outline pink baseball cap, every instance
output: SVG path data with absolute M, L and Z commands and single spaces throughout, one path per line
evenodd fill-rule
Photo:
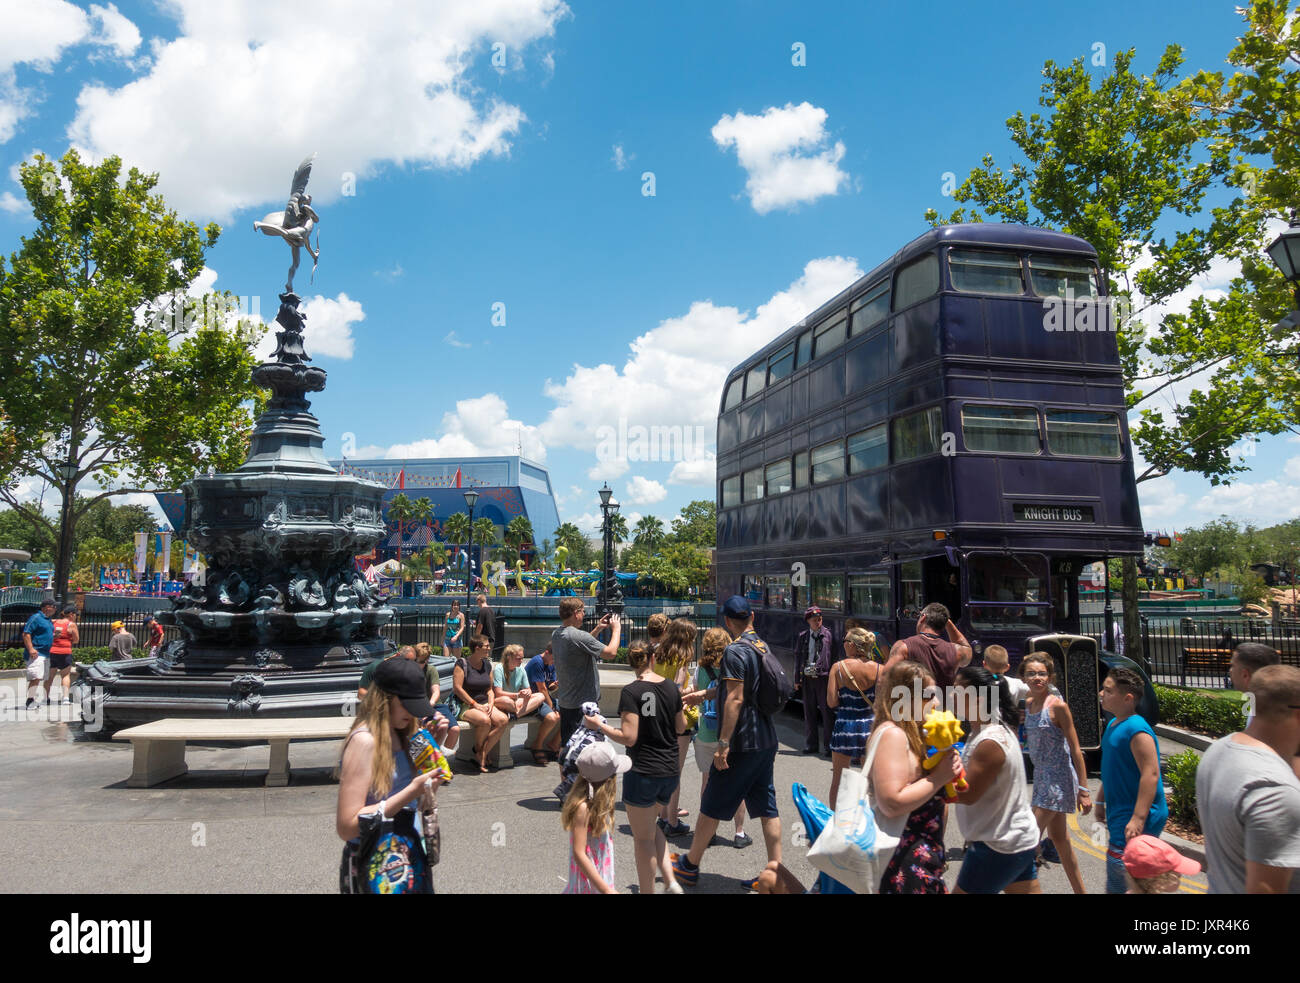
M 1149 835 L 1142 835 L 1129 841 L 1124 850 L 1123 861 L 1128 872 L 1135 878 L 1151 878 L 1173 871 L 1189 875 L 1201 872 L 1201 864 L 1184 856 L 1166 842 Z

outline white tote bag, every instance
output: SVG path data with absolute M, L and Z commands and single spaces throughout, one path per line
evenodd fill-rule
M 837 808 L 831 822 L 824 827 L 808 854 L 809 861 L 818 869 L 858 894 L 876 894 L 883 872 L 892 858 L 907 820 L 907 814 L 891 819 L 877 811 L 870 790 L 869 779 L 878 741 L 873 733 L 862 771 L 845 770 L 841 776 Z

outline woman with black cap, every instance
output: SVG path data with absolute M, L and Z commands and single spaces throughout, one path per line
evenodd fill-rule
M 413 661 L 393 657 L 380 663 L 358 710 L 356 721 L 345 742 L 342 755 L 336 825 L 337 834 L 345 841 L 340 884 L 346 894 L 356 889 L 357 879 L 367 879 L 376 893 L 433 893 L 432 878 L 419 831 L 417 808 L 432 808 L 432 795 L 441 779 L 418 772 L 407 753 L 408 746 L 422 719 L 434 715 L 425 686 L 425 674 Z M 395 822 L 379 869 L 356 869 L 367 858 L 357 856 L 361 839 L 362 815 Z

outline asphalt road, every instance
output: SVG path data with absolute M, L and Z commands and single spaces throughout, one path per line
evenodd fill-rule
M 294 743 L 289 754 L 295 775 L 289 788 L 264 788 L 267 747 L 231 748 L 192 746 L 186 751 L 190 774 L 153 789 L 126 788 L 133 755 L 129 744 L 90 742 L 80 736 L 74 707 L 47 707 L 31 713 L 15 706 L 10 692 L 20 680 L 0 680 L 0 859 L 0 891 L 23 893 L 287 893 L 336 891 L 341 844 L 333 829 L 337 787 L 332 774 L 338 742 Z M 487 775 L 459 774 L 439 795 L 444 857 L 434 876 L 438 891 L 453 893 L 559 893 L 566 879 L 568 840 L 559 823 L 559 803 L 550 792 L 558 780 L 557 767 L 535 767 L 526 751 L 515 748 L 516 767 Z M 778 726 L 783 743 L 776 765 L 778 804 L 782 816 L 784 862 L 807 885 L 814 880 L 791 797 L 791 784 L 799 780 L 823 800 L 829 792 L 830 762 L 800 754 L 802 724 L 790 715 Z M 756 843 L 741 851 L 719 838 L 705 856 L 697 893 L 744 893 L 741 881 L 760 872 L 766 859 L 757 822 L 746 825 Z M 1075 817 L 1072 833 L 1089 892 L 1104 891 L 1104 851 L 1090 840 L 1091 817 Z M 620 806 L 615 848 L 616 881 L 620 892 L 636 891 L 632 839 Z M 692 813 L 685 820 L 693 826 L 699 799 L 699 773 L 690 754 L 683 775 L 682 806 Z M 1068 883 L 1058 864 L 1039 871 L 1045 893 L 1069 893 Z M 1204 893 L 1204 875 L 1184 880 L 1184 893 Z M 950 851 L 962 845 L 952 820 L 946 835 Z M 947 878 L 953 885 L 959 865 L 954 858 Z

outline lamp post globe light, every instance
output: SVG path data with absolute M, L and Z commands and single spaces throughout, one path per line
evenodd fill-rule
M 612 491 L 606 483 L 599 491 L 602 512 L 603 556 L 600 596 L 599 616 L 609 612 L 621 613 L 624 606 L 621 591 L 618 587 L 614 564 L 613 530 L 610 517 L 619 510 L 619 504 L 612 500 Z
M 1270 258 L 1292 287 L 1294 302 L 1297 309 L 1288 314 L 1277 326 L 1276 335 L 1280 341 L 1285 335 L 1300 328 L 1300 209 L 1292 212 L 1290 225 L 1266 248 Z
M 479 493 L 473 489 L 464 490 L 463 496 L 469 511 L 469 540 L 466 553 L 466 613 L 463 617 L 468 618 L 468 613 L 472 607 L 471 597 L 472 593 L 472 559 L 473 537 L 473 517 L 475 506 L 479 497 Z

